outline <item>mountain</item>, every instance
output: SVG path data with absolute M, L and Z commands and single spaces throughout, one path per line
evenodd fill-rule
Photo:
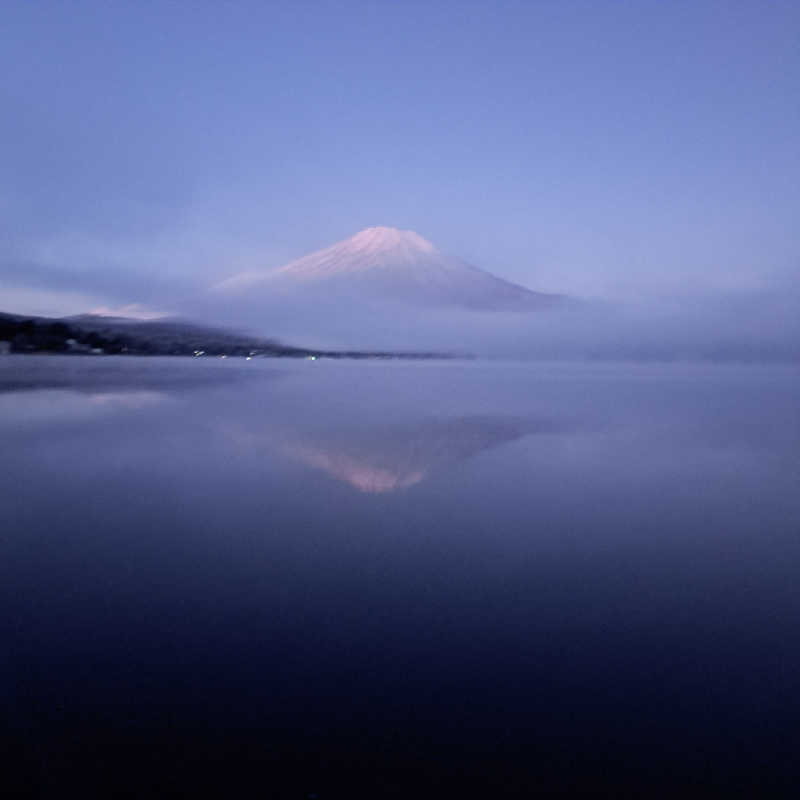
M 79 353 L 97 351 L 108 354 L 191 355 L 199 351 L 212 355 L 248 355 L 252 354 L 302 356 L 315 353 L 261 337 L 175 319 L 144 320 L 89 314 L 60 318 L 34 316 L 28 317 L 0 312 L 0 340 L 9 341 L 11 352 L 24 353 L 47 352 L 64 353 Z
M 443 252 L 414 232 L 385 227 L 371 227 L 345 240 L 301 258 L 273 271 L 258 271 L 241 273 L 215 286 L 213 292 L 233 299 L 239 297 L 272 299 L 319 295 L 344 299 L 368 299 L 387 300 L 417 306 L 442 306 L 491 311 L 533 311 L 551 307 L 561 299 L 558 295 L 535 292 L 497 277 Z

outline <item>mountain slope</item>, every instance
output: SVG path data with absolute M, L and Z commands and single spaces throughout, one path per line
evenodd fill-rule
M 254 296 L 276 297 L 314 293 L 355 299 L 360 297 L 399 301 L 418 306 L 445 306 L 484 310 L 505 310 L 526 311 L 546 308 L 560 301 L 560 296 L 536 292 L 499 278 L 444 253 L 414 232 L 382 227 L 367 228 L 348 239 L 294 261 L 275 271 L 242 273 L 217 285 L 213 291 L 231 297 Z

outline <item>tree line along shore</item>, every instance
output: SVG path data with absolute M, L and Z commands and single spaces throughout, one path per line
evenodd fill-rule
M 30 354 L 37 353 L 55 353 L 80 355 L 215 356 L 250 357 L 342 358 L 448 358 L 446 354 L 418 352 L 335 351 L 294 347 L 276 341 L 176 320 L 157 320 L 145 321 L 90 315 L 64 319 L 41 317 L 26 317 L 0 312 L 0 353 Z

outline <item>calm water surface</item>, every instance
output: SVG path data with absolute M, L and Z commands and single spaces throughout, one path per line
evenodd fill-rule
M 478 787 L 489 796 L 563 793 L 650 796 L 688 791 L 793 795 L 800 747 L 800 371 L 790 367 L 569 365 L 375 362 L 361 363 L 12 356 L 0 359 L 0 575 L 4 740 L 15 766 L 8 774 L 18 795 L 59 796 L 70 786 L 108 796 L 166 796 L 216 786 L 237 797 L 450 797 Z

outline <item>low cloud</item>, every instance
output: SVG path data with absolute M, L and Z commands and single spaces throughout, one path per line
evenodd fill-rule
M 37 316 L 67 316 L 89 312 L 91 308 L 99 306 L 104 300 L 96 295 L 65 289 L 44 289 L 13 287 L 9 288 L 4 287 L 0 289 L 0 311 L 24 315 Z
M 300 345 L 346 349 L 378 349 L 440 351 L 474 354 L 478 356 L 546 359 L 721 360 L 800 360 L 800 293 L 787 286 L 770 290 L 723 292 L 654 298 L 627 303 L 568 301 L 559 309 L 528 313 L 510 312 L 479 312 L 451 309 L 413 308 L 402 304 L 311 294 L 299 297 L 274 299 L 220 296 L 213 293 L 198 296 L 185 309 L 184 314 L 282 339 Z

